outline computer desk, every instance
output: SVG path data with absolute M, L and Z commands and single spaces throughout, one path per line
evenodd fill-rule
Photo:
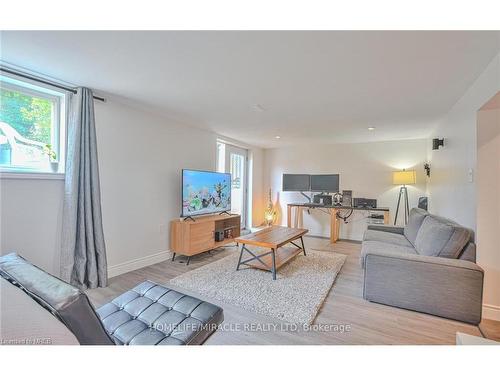
M 313 209 L 317 208 L 326 209 L 330 214 L 330 242 L 334 243 L 338 241 L 339 237 L 341 221 L 337 216 L 337 213 L 345 210 L 368 211 L 376 211 L 383 212 L 384 220 L 384 224 L 389 224 L 389 208 L 385 207 L 374 208 L 366 207 L 337 206 L 335 205 L 320 205 L 308 203 L 289 203 L 287 206 L 287 226 L 292 228 L 292 217 L 293 211 L 295 211 L 294 220 L 294 227 L 299 228 L 303 226 L 303 209 Z

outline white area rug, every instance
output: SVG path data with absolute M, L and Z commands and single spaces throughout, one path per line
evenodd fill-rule
M 170 280 L 170 284 L 194 291 L 201 295 L 281 320 L 292 323 L 310 325 L 315 318 L 346 259 L 345 255 L 321 251 L 307 250 L 307 256 L 300 254 L 294 259 L 280 268 L 277 273 L 277 280 L 273 281 L 271 273 L 260 270 L 242 268 L 236 272 L 239 252 L 231 255 Z

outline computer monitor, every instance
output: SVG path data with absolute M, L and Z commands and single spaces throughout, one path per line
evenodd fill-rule
M 310 175 L 311 185 L 311 191 L 316 192 L 339 192 L 339 174 L 327 174 L 323 175 Z
M 310 191 L 310 175 L 304 174 L 283 174 L 282 187 L 282 191 L 299 191 L 297 192 L 306 191 Z

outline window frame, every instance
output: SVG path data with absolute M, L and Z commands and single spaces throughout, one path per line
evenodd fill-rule
M 64 178 L 65 162 L 67 138 L 67 131 L 68 113 L 70 94 L 65 90 L 54 88 L 50 86 L 7 73 L 0 74 L 0 87 L 5 89 L 19 92 L 23 94 L 50 100 L 53 104 L 51 135 L 51 144 L 57 156 L 58 170 L 54 171 L 49 168 L 42 168 L 23 166 L 8 166 L 4 165 L 0 166 L 0 178 L 18 178 L 53 179 Z

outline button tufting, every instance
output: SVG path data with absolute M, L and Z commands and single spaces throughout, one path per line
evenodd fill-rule
M 180 330 L 184 332 L 183 325 L 187 324 L 185 319 L 191 319 L 194 324 L 201 324 L 199 318 L 199 311 L 196 318 L 192 316 L 194 305 L 199 305 L 186 299 L 185 308 L 180 308 L 179 300 L 172 304 L 172 300 L 178 294 L 172 294 L 179 292 L 169 291 L 160 293 L 160 291 L 156 289 L 150 292 L 135 293 L 136 297 L 130 300 L 130 293 L 123 297 L 115 303 L 116 311 L 124 310 L 126 315 L 120 314 L 119 319 L 121 324 L 126 326 L 121 330 L 107 331 L 117 344 L 157 344 L 164 340 L 163 344 L 188 344 L 193 336 L 200 334 L 194 329 L 189 329 L 185 331 L 186 338 L 181 340 L 175 334 Z M 181 320 L 175 325 L 180 327 L 174 334 L 174 329 L 170 332 L 166 332 L 161 329 L 162 324 L 169 325 L 169 316 L 173 316 L 174 320 Z M 177 309 L 184 310 L 187 306 L 189 313 L 183 313 Z M 166 298 L 162 299 L 168 292 L 172 293 L 170 298 Z M 156 322 L 160 319 L 163 314 L 165 314 L 164 320 L 160 320 L 161 324 Z M 131 339 L 132 334 L 138 339 Z M 202 315 L 212 314 L 212 311 Z M 120 338 L 115 336 L 117 331 Z M 186 296 L 179 294 L 179 296 L 186 298 Z M 172 312 L 172 314 L 167 314 L 167 312 Z M 132 323 L 133 320 L 138 323 Z

